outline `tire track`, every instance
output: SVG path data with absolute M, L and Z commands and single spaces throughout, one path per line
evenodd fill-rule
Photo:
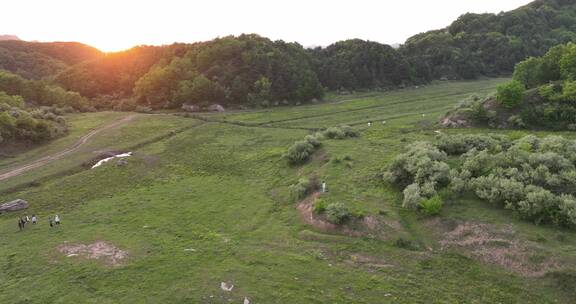
M 0 181 L 20 175 L 26 172 L 46 165 L 52 162 L 60 159 L 74 152 L 78 151 L 81 147 L 87 143 L 96 135 L 104 131 L 113 129 L 121 126 L 131 121 L 138 115 L 132 114 L 114 122 L 94 130 L 83 136 L 75 142 L 72 146 L 54 154 L 46 156 L 21 166 L 10 169 L 4 172 L 0 172 Z

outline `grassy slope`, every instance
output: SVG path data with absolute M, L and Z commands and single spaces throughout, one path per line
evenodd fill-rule
M 414 214 L 398 209 L 399 193 L 373 181 L 373 176 L 410 141 L 433 138 L 431 125 L 449 105 L 472 92 L 488 92 L 502 79 L 475 82 L 448 83 L 402 92 L 394 92 L 342 103 L 280 109 L 269 112 L 226 114 L 227 121 L 265 122 L 280 127 L 300 127 L 303 120 L 310 127 L 396 116 L 385 125 L 379 123 L 368 129 L 362 124 L 362 138 L 340 141 L 327 141 L 318 155 L 328 158 L 350 155 L 354 161 L 349 165 L 322 162 L 320 157 L 301 168 L 288 168 L 280 158 L 286 147 L 306 134 L 304 130 L 252 127 L 211 122 L 140 148 L 126 167 L 107 166 L 45 181 L 40 186 L 9 194 L 0 194 L 0 201 L 21 197 L 33 203 L 28 212 L 41 215 L 41 225 L 17 233 L 16 214 L 0 215 L 0 303 L 22 303 L 29 299 L 31 303 L 212 303 L 239 302 L 247 295 L 256 303 L 540 303 L 570 302 L 568 298 L 543 279 L 527 279 L 464 257 L 454 252 L 399 249 L 392 244 L 401 235 L 435 248 L 436 241 Z M 288 186 L 313 171 L 327 181 L 331 191 L 324 198 L 329 201 L 340 201 L 369 214 L 379 214 L 381 220 L 402 222 L 404 232 L 390 231 L 385 240 L 322 234 L 303 224 L 288 197 Z M 511 223 L 529 237 L 541 236 L 552 249 L 574 255 L 576 240 L 573 233 L 523 223 L 474 200 L 446 208 L 443 217 L 470 217 L 497 223 Z M 59 255 L 55 248 L 66 241 L 88 243 L 97 240 L 105 240 L 131 252 L 127 265 L 115 268 Z M 138 130 L 138 140 L 157 135 L 158 129 L 132 126 L 129 130 L 118 129 L 103 145 L 109 146 L 120 139 L 123 146 L 130 133 Z M 352 255 L 376 256 L 386 267 L 374 268 L 356 264 Z M 63 215 L 63 226 L 49 231 L 45 216 L 56 213 Z M 166 120 L 173 126 L 184 126 L 197 122 L 186 118 L 157 116 L 158 122 Z M 236 286 L 232 293 L 220 291 L 220 281 L 232 281 Z M 360 117 L 341 111 L 368 107 L 374 107 Z M 558 232 L 566 235 L 562 243 L 551 240 Z M 410 108 L 393 104 L 412 99 Z M 319 113 L 331 115 L 293 120 Z
M 171 132 L 199 124 L 200 122 L 182 120 L 170 115 L 150 115 L 138 114 L 132 121 L 113 130 L 109 133 L 101 133 L 95 136 L 78 151 L 60 160 L 51 163 L 41 168 L 27 172 L 15 179 L 4 180 L 0 184 L 0 192 L 23 184 L 35 181 L 70 170 L 79 169 L 81 164 L 98 157 L 101 152 L 125 150 L 144 142 L 153 140 L 159 136 L 167 135 Z M 130 114 L 127 113 L 101 112 L 99 113 L 79 114 L 69 115 L 69 120 L 71 132 L 65 137 L 59 139 L 48 145 L 38 147 L 14 158 L 5 158 L 0 160 L 0 170 L 6 170 L 39 158 L 45 155 L 50 155 L 69 147 L 83 135 L 96 128 L 107 125 Z

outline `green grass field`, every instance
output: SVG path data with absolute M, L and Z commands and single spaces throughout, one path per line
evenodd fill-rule
M 376 176 L 409 142 L 434 139 L 437 119 L 460 100 L 472 94 L 490 94 L 504 79 L 489 79 L 471 82 L 448 82 L 398 91 L 348 96 L 331 96 L 322 104 L 220 114 L 208 114 L 201 120 L 166 114 L 140 116 L 129 124 L 98 136 L 81 151 L 65 159 L 0 183 L 0 202 L 21 198 L 30 201 L 31 207 L 24 212 L 0 215 L 0 303 L 241 303 L 246 296 L 254 303 L 573 303 L 575 276 L 568 271 L 576 266 L 576 233 L 555 228 L 537 226 L 517 219 L 511 214 L 473 199 L 461 199 L 446 206 L 438 218 L 429 219 L 400 208 L 401 194 L 379 182 Z M 539 245 L 537 254 L 556 257 L 563 270 L 553 275 L 526 276 L 471 257 L 460 250 L 441 247 L 441 227 L 457 221 L 469 221 L 499 227 L 513 227 L 516 238 Z M 289 195 L 289 187 L 301 177 L 316 175 L 328 183 L 329 192 L 321 195 L 327 202 L 340 202 L 378 222 L 377 228 L 354 236 L 350 233 L 326 233 L 304 223 Z M 281 156 L 290 145 L 315 129 L 344 123 L 355 125 L 362 137 L 345 140 L 327 140 L 309 163 L 296 167 L 289 167 Z M 121 113 L 90 113 L 71 117 L 71 133 L 66 137 L 13 159 L 0 160 L 0 170 L 61 149 L 92 128 L 126 115 Z M 116 266 L 80 256 L 68 257 L 57 249 L 64 244 L 88 244 L 103 240 L 127 252 L 129 257 Z M 136 153 L 123 168 L 110 163 L 96 169 L 82 169 L 81 164 L 92 159 L 96 150 L 123 151 L 128 149 Z M 39 215 L 40 223 L 18 233 L 17 218 L 25 213 Z M 47 216 L 61 214 L 63 225 L 50 229 Z M 230 292 L 221 290 L 220 282 L 231 282 L 236 287 Z M 494 132 L 479 128 L 446 132 Z M 398 246 L 399 238 L 415 246 Z M 345 156 L 352 158 L 345 162 L 331 161 Z

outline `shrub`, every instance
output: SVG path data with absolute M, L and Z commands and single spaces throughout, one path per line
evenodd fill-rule
M 396 157 L 388 168 L 383 177 L 389 182 L 401 187 L 414 183 L 421 185 L 428 181 L 436 183 L 439 187 L 449 184 L 449 167 L 444 161 L 447 157 L 445 153 L 439 150 L 431 144 L 422 142 L 410 145 L 407 152 Z
M 304 140 L 302 141 L 298 141 L 291 146 L 288 150 L 284 156 L 288 161 L 292 165 L 300 164 L 306 162 L 316 149 L 310 142 Z
M 308 195 L 318 189 L 319 185 L 317 179 L 313 177 L 314 178 L 303 178 L 299 179 L 297 183 L 290 186 L 290 192 L 291 196 L 294 201 L 298 201 L 304 199 Z
M 348 208 L 343 204 L 341 203 L 330 203 L 326 208 L 326 210 L 327 220 L 331 223 L 338 225 L 340 225 L 344 223 L 349 219 L 350 219 L 352 215 Z
M 341 128 L 335 127 L 331 127 L 326 130 L 325 130 L 323 134 L 326 138 L 333 139 L 343 139 L 346 137 L 345 133 Z
M 492 150 L 490 151 L 498 150 L 500 147 L 509 145 L 509 140 L 506 136 L 475 134 L 460 134 L 458 135 L 441 135 L 436 143 L 436 147 L 449 155 L 460 155 L 474 149 L 481 151 L 482 150 Z
M 351 127 L 346 125 L 338 127 L 331 127 L 326 130 L 321 134 L 324 136 L 330 139 L 343 139 L 353 137 L 358 137 L 359 135 L 360 134 Z
M 410 250 L 417 250 L 418 248 L 418 247 L 413 241 L 405 239 L 401 237 L 394 242 L 394 246 L 398 247 L 399 248 Z
M 314 134 L 316 135 L 309 135 L 305 136 L 304 140 L 316 148 L 320 147 L 322 145 L 321 140 L 319 134 Z
M 508 123 L 512 126 L 518 128 L 525 128 L 526 126 L 526 125 L 520 115 L 513 115 L 508 118 Z
M 425 214 L 429 216 L 431 216 L 439 214 L 441 210 L 443 205 L 443 201 L 441 197 L 438 195 L 436 195 L 431 198 L 423 201 L 420 204 L 420 210 Z
M 522 100 L 524 95 L 525 90 L 524 85 L 517 81 L 511 81 L 511 82 L 497 86 L 497 101 L 507 108 L 513 108 L 519 104 Z
M 320 199 L 319 199 L 315 202 L 314 207 L 314 213 L 317 214 L 321 214 L 325 212 L 327 208 L 327 204 L 324 200 Z
M 307 135 L 304 140 L 295 142 L 288 150 L 284 155 L 284 158 L 286 158 L 290 164 L 294 165 L 301 164 L 307 161 L 317 148 L 321 147 L 321 140 L 323 136 L 321 133 L 316 133 L 312 135 Z
M 413 209 L 417 209 L 419 205 L 422 200 L 422 197 L 420 192 L 420 188 L 418 184 L 411 184 L 404 189 L 403 193 L 404 197 L 402 207 L 404 208 Z

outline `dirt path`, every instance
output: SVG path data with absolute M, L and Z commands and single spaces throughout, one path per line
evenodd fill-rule
M 61 159 L 70 154 L 79 150 L 84 145 L 89 142 L 92 137 L 104 131 L 113 129 L 121 126 L 135 118 L 137 115 L 133 114 L 91 131 L 79 139 L 71 146 L 61 151 L 51 155 L 49 155 L 24 165 L 21 165 L 3 172 L 0 172 L 0 181 L 22 174 L 30 170 L 38 168 L 57 160 Z

